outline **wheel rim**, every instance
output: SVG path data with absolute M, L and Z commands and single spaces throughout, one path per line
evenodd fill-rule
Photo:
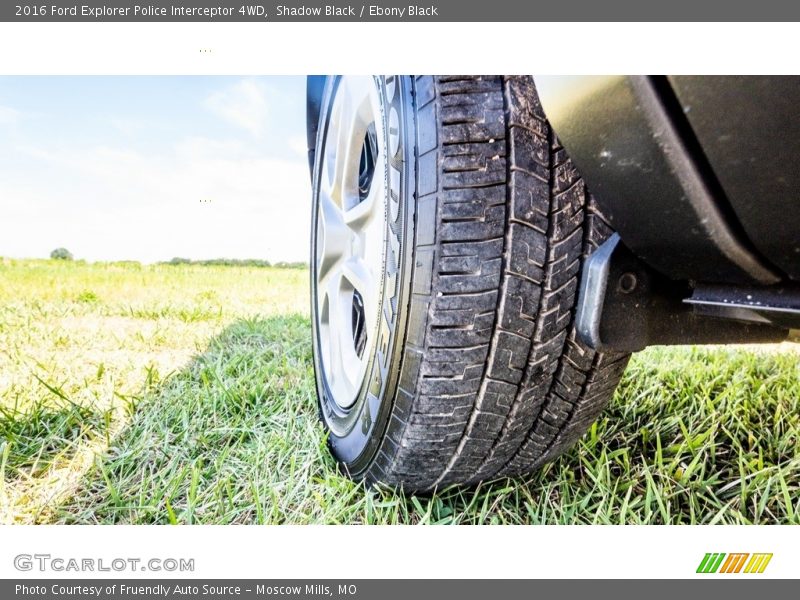
M 374 79 L 369 77 L 342 77 L 335 88 L 318 180 L 318 207 L 315 266 L 317 318 L 321 361 L 325 381 L 336 405 L 345 411 L 354 405 L 361 390 L 377 336 L 387 220 L 386 207 L 386 154 L 383 143 L 385 139 L 379 95 Z

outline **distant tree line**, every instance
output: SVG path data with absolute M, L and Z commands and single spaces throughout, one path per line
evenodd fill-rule
M 304 262 L 289 262 L 281 261 L 273 263 L 267 260 L 261 259 L 236 259 L 222 258 L 199 260 L 195 260 L 179 257 L 175 257 L 169 261 L 161 264 L 176 265 L 224 266 L 259 267 L 271 267 L 293 269 L 303 269 L 308 268 L 308 264 Z
M 169 265 L 189 265 L 212 266 L 230 266 L 253 267 L 271 267 L 287 269 L 305 269 L 309 267 L 308 263 L 302 262 L 291 262 L 281 261 L 273 263 L 267 260 L 261 259 L 236 259 L 222 258 L 199 260 L 195 260 L 179 257 L 175 257 L 169 261 L 158 263 Z M 50 253 L 50 258 L 56 260 L 63 260 L 70 261 L 74 260 L 73 254 L 65 248 L 57 248 Z M 110 264 L 125 265 L 139 265 L 138 261 L 114 261 Z

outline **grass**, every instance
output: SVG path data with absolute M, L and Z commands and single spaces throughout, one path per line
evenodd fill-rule
M 634 357 L 614 400 L 588 434 L 568 453 L 528 479 L 495 481 L 470 489 L 449 489 L 425 498 L 387 489 L 368 489 L 341 476 L 325 448 L 325 437 L 316 417 L 307 307 L 307 271 L 264 268 L 80 263 L 4 260 L 0 266 L 0 446 L 0 522 L 107 523 L 800 523 L 800 353 L 795 346 L 651 349 Z

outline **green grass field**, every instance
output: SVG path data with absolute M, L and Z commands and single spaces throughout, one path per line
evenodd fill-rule
M 634 357 L 614 400 L 591 431 L 567 454 L 527 480 L 501 480 L 470 489 L 449 489 L 428 498 L 354 484 L 336 472 L 316 416 L 307 301 L 307 271 L 264 268 L 82 263 L 0 260 L 0 523 L 781 523 L 800 523 L 800 352 L 793 344 L 760 347 L 651 349 Z

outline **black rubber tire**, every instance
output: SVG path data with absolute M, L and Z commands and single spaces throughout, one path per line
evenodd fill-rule
M 350 475 L 419 491 L 529 472 L 561 453 L 583 434 L 609 400 L 626 366 L 628 355 L 593 352 L 576 338 L 573 322 L 581 261 L 612 232 L 590 198 L 578 173 L 548 126 L 531 77 L 433 77 L 397 78 L 398 87 L 408 91 L 398 112 L 404 137 L 394 161 L 402 165 L 403 189 L 395 192 L 404 208 L 394 230 L 400 241 L 398 256 L 386 266 L 398 288 L 393 300 L 397 315 L 385 344 L 385 377 L 353 410 L 366 410 L 368 419 L 359 416 L 356 447 L 346 438 L 353 433 L 332 427 L 330 448 Z M 317 365 L 322 419 L 331 427 L 323 374 Z

